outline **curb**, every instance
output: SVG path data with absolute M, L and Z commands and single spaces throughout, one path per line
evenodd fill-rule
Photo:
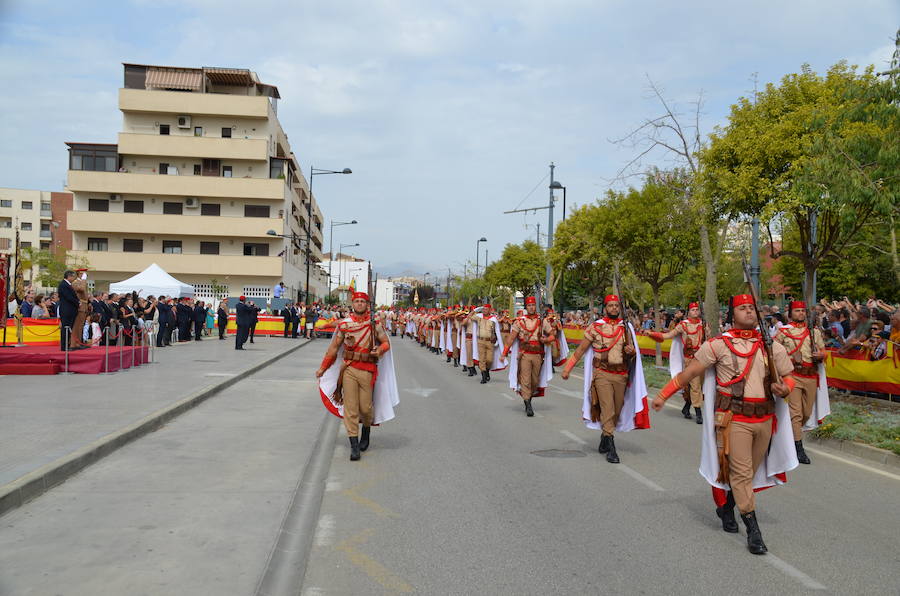
M 203 388 L 128 425 L 35 470 L 0 488 L 0 516 L 23 505 L 54 487 L 85 468 L 131 442 L 157 429 L 211 397 L 241 380 L 293 353 L 311 341 L 307 341 L 252 366 L 220 382 Z
M 331 413 L 326 411 L 323 415 L 316 442 L 306 463 L 280 527 L 278 537 L 269 554 L 266 565 L 255 592 L 255 596 L 294 596 L 301 593 L 307 565 L 318 523 L 320 510 L 335 448 L 337 431 L 341 426 Z
M 853 441 L 830 438 L 821 438 L 810 435 L 806 435 L 804 439 L 817 445 L 831 450 L 838 451 L 887 466 L 900 469 L 900 456 L 891 451 L 879 448 Z

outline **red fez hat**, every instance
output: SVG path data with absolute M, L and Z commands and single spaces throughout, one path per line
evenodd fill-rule
M 77 272 L 85 272 L 89 270 L 90 269 L 84 268 L 80 268 L 75 270 Z
M 352 295 L 352 300 L 356 300 L 361 299 L 367 302 L 369 301 L 369 297 L 367 293 L 363 292 L 354 292 Z
M 247 298 L 243 295 L 242 294 L 239 298 L 239 301 L 245 301 L 246 299 Z
M 688 306 L 688 309 L 699 308 L 700 308 L 699 303 L 695 302 L 691 302 Z
M 483 308 L 492 308 L 492 305 L 488 303 L 483 305 Z
M 531 304 L 536 304 L 536 298 L 533 296 L 529 296 L 525 298 L 525 303 L 526 305 Z
M 754 304 L 753 297 L 749 294 L 740 294 L 732 297 L 731 306 L 735 307 L 746 304 Z
M 807 304 L 803 301 L 790 301 L 788 311 L 795 309 L 805 309 Z
M 607 304 L 611 302 L 620 302 L 619 298 L 618 296 L 614 294 L 610 294 L 605 297 L 604 304 Z

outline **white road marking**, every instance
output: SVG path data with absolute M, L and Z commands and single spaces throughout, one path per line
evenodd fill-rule
M 579 400 L 583 400 L 583 392 L 566 389 L 551 384 L 549 388 L 556 392 Z
M 335 520 L 333 514 L 324 514 L 319 519 L 315 534 L 315 544 L 319 547 L 329 546 L 333 543 L 335 532 Z
M 230 377 L 235 376 L 236 373 L 207 373 L 203 376 L 212 377 Z
M 501 393 L 502 396 L 509 400 L 514 401 L 515 399 L 515 398 L 505 393 Z
M 569 431 L 565 430 L 560 430 L 561 434 L 578 443 L 583 445 L 587 445 L 587 442 Z
M 900 482 L 900 475 L 895 474 L 864 464 L 833 454 L 824 451 L 819 449 L 807 446 L 804 446 L 806 450 L 810 451 L 816 454 L 837 460 L 842 462 L 871 472 L 876 473 Z
M 417 395 L 426 398 L 439 389 L 435 388 L 428 388 L 419 387 L 412 389 L 404 389 L 403 391 Z
M 342 483 L 339 481 L 327 481 L 325 490 L 328 492 L 334 492 L 342 490 Z
M 624 464 L 617 464 L 615 467 L 653 490 L 661 492 L 665 492 L 664 488 Z
M 808 588 L 814 590 L 825 590 L 828 588 L 801 571 L 769 552 L 762 557 L 763 560 L 787 575 L 795 579 Z

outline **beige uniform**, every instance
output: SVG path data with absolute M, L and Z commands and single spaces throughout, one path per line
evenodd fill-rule
M 761 339 L 749 336 L 756 332 L 750 332 L 747 338 L 723 336 L 716 337 L 703 344 L 696 353 L 695 359 L 706 367 L 714 365 L 717 382 L 716 411 L 716 427 L 731 414 L 732 419 L 723 431 L 727 438 L 728 483 L 731 487 L 736 505 L 742 514 L 755 511 L 755 499 L 752 484 L 753 477 L 767 453 L 773 430 L 774 398 L 768 396 L 767 385 L 773 382 L 768 378 L 767 357 Z M 794 370 L 786 351 L 780 343 L 772 342 L 776 371 L 783 377 Z M 741 331 L 733 330 L 730 334 L 741 335 Z
M 371 334 L 371 324 L 368 317 L 349 317 L 338 322 L 336 333 L 341 339 L 344 349 L 344 360 L 341 373 L 343 402 L 343 420 L 348 436 L 354 437 L 359 435 L 359 425 L 372 426 L 374 414 L 373 407 L 373 392 L 375 376 L 377 370 L 376 361 L 371 353 L 374 344 Z
M 684 367 L 686 368 L 693 359 L 696 352 L 705 340 L 705 335 L 703 321 L 699 319 L 694 320 L 686 319 L 678 323 L 676 328 L 682 342 L 683 346 Z M 684 396 L 686 403 L 688 400 L 693 408 L 701 408 L 703 403 L 702 380 L 700 377 L 695 377 L 684 390 Z
M 558 319 L 555 316 L 551 315 L 544 318 L 542 325 L 542 335 L 546 338 L 552 338 L 553 342 L 549 344 L 551 348 L 551 353 L 553 364 L 559 361 L 561 350 L 558 340 L 558 333 L 562 330 L 562 326 Z
M 518 382 L 520 386 L 520 394 L 524 400 L 530 399 L 538 393 L 540 378 L 540 372 L 543 364 L 544 346 L 540 341 L 541 319 L 536 315 L 525 315 L 516 318 L 512 325 L 511 332 L 519 341 L 518 374 Z
M 82 332 L 86 320 L 92 309 L 90 302 L 90 295 L 88 291 L 87 281 L 77 278 L 70 283 L 79 300 L 79 304 L 75 320 L 71 332 L 69 347 L 74 348 L 85 345 L 82 340 Z
M 479 368 L 482 371 L 490 371 L 493 363 L 494 349 L 498 339 L 496 334 L 496 330 L 493 318 L 486 318 L 481 314 L 475 314 L 472 319 L 475 324 L 477 332 L 477 341 Z
M 635 354 L 626 354 L 624 348 L 628 346 L 635 347 L 628 329 L 621 319 L 609 319 L 605 317 L 596 321 L 585 330 L 584 338 L 590 341 L 594 351 L 591 394 L 592 410 L 592 420 L 600 421 L 603 435 L 613 436 L 624 402 L 624 395 L 628 380 L 629 362 Z
M 796 384 L 794 389 L 788 396 L 794 440 L 798 441 L 802 440 L 802 428 L 809 418 L 816 400 L 819 379 L 817 362 L 813 362 L 813 354 L 824 349 L 824 342 L 821 333 L 818 329 L 814 329 L 811 337 L 805 324 L 793 323 L 780 329 L 774 339 L 784 346 L 792 362 Z

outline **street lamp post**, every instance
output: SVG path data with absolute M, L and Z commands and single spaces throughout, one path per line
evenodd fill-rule
M 423 276 L 423 290 L 427 283 L 427 276 L 431 273 L 429 272 L 425 272 Z
M 481 242 L 486 242 L 487 240 L 484 236 L 476 242 L 476 266 L 475 277 L 477 278 L 479 274 L 479 259 L 480 255 L 479 252 Z
M 550 186 L 551 192 L 556 189 L 562 189 L 563 193 L 563 222 L 566 218 L 566 187 L 558 181 L 553 181 Z M 560 303 L 557 307 L 561 317 L 564 307 L 564 296 L 561 295 Z M 560 275 L 560 286 L 562 289 L 564 282 L 565 267 Z M 548 244 L 549 246 L 549 239 Z
M 317 169 L 311 166 L 310 168 L 309 191 L 309 195 L 307 203 L 307 236 L 306 259 L 306 284 L 305 288 L 306 294 L 306 301 L 309 302 L 310 296 L 309 285 L 310 281 L 311 247 L 311 206 L 313 198 L 313 179 L 315 175 L 340 174 L 352 174 L 352 169 L 346 168 L 340 171 L 323 169 Z
M 333 228 L 336 226 L 349 225 L 358 224 L 357 220 L 353 220 L 349 222 L 337 222 L 332 220 L 330 227 L 329 260 L 328 283 L 328 293 L 330 294 L 331 290 L 330 285 L 332 282 L 332 263 L 334 259 L 333 250 Z

